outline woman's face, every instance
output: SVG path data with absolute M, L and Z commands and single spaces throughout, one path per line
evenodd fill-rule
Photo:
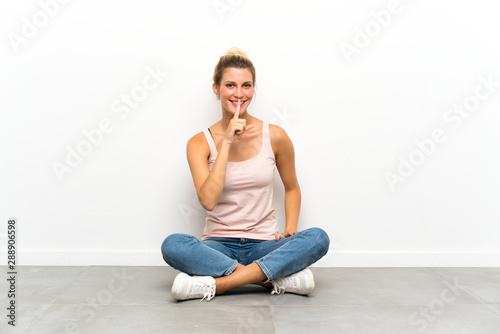
M 253 97 L 254 93 L 253 78 L 251 72 L 247 69 L 233 68 L 229 68 L 224 71 L 219 88 L 214 83 L 213 87 L 214 93 L 220 97 L 222 109 L 231 114 L 235 113 L 238 101 L 240 98 L 241 104 L 240 115 L 246 112 L 247 108 Z

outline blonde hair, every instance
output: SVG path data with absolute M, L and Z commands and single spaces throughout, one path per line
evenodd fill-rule
M 229 68 L 246 68 L 251 72 L 253 80 L 253 84 L 255 87 L 255 82 L 256 76 L 255 69 L 253 64 L 248 57 L 247 53 L 240 49 L 236 47 L 232 47 L 226 51 L 225 55 L 221 56 L 216 66 L 214 72 L 213 80 L 216 86 L 220 87 L 220 84 L 224 71 Z

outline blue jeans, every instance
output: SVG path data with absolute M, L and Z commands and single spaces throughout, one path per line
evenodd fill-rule
M 320 259 L 328 252 L 330 240 L 326 232 L 319 228 L 309 228 L 292 236 L 278 240 L 264 240 L 233 238 L 211 238 L 201 241 L 193 236 L 186 234 L 172 234 L 163 241 L 161 248 L 163 258 L 167 264 L 176 269 L 190 275 L 219 277 L 231 274 L 239 263 L 246 265 L 256 262 L 268 278 L 266 282 L 276 278 L 288 276 L 306 268 Z

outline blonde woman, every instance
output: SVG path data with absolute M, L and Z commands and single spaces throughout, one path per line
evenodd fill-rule
M 295 161 L 293 144 L 284 129 L 261 120 L 249 114 L 249 106 L 254 96 L 255 78 L 255 68 L 246 53 L 236 48 L 231 48 L 220 59 L 215 68 L 213 80 L 213 91 L 221 103 L 222 119 L 191 138 L 187 144 L 187 157 L 199 201 L 207 211 L 206 224 L 200 240 L 189 234 L 174 234 L 167 237 L 162 244 L 161 250 L 164 260 L 172 267 L 182 272 L 174 279 L 171 291 L 174 300 L 199 299 L 208 301 L 230 289 L 248 284 L 257 284 L 272 290 L 272 295 L 286 292 L 307 295 L 315 289 L 313 274 L 307 267 L 317 261 L 327 253 L 329 246 L 329 237 L 321 228 L 311 228 L 298 232 L 297 226 L 301 202 L 301 193 L 295 170 Z M 285 188 L 285 230 L 280 233 L 272 205 L 273 191 L 273 177 L 276 167 Z

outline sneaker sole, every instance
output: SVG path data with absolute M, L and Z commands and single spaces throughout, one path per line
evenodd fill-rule
M 190 276 L 184 273 L 179 273 L 174 280 L 171 290 L 171 294 L 173 299 L 177 300 L 181 300 L 177 294 L 178 288 L 181 282 L 184 278 Z

